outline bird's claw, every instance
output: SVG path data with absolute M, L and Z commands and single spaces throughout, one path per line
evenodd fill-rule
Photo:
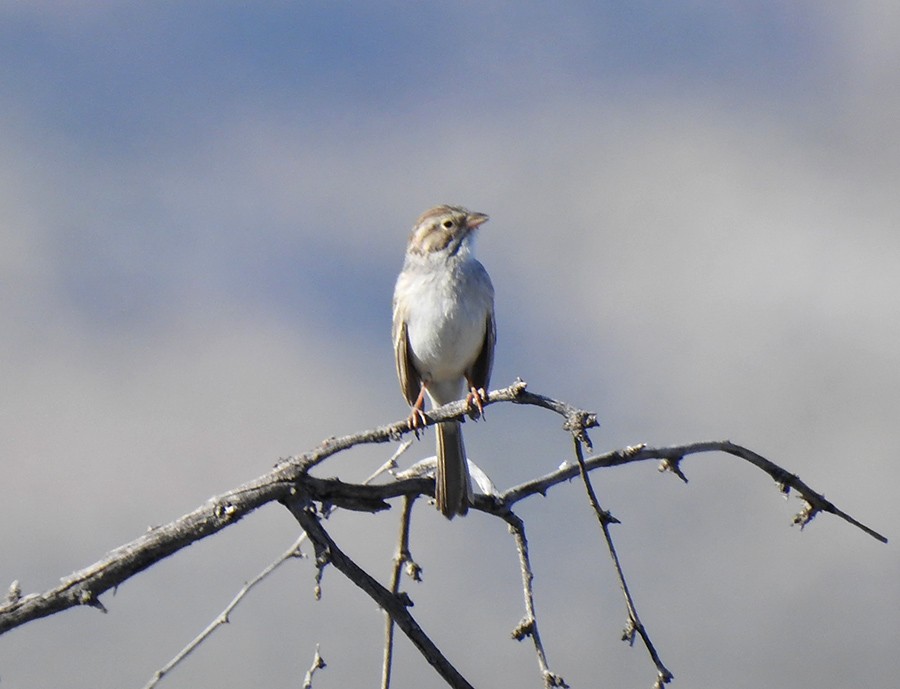
M 484 388 L 477 388 L 472 386 L 466 398 L 466 403 L 470 410 L 472 418 L 484 418 L 484 405 L 488 400 L 488 395 Z M 477 414 L 474 413 L 477 408 Z
M 427 418 L 423 410 L 419 407 L 415 406 L 411 408 L 411 412 L 407 422 L 409 429 L 418 433 L 419 428 L 424 428 L 427 424 Z

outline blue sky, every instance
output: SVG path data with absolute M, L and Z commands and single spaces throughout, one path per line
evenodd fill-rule
M 0 582 L 19 579 L 25 592 L 38 591 L 122 543 L 332 435 L 363 429 L 404 416 L 390 351 L 390 296 L 410 224 L 428 206 L 447 201 L 490 213 L 477 249 L 497 288 L 499 338 L 494 385 L 523 376 L 533 389 L 597 411 L 604 427 L 593 439 L 598 449 L 731 437 L 767 455 L 888 536 L 900 517 L 890 489 L 900 478 L 896 467 L 900 261 L 898 22 L 888 3 L 482 3 L 129 3 L 8 2 L 0 12 L 0 466 L 14 480 L 0 483 Z M 646 466 L 602 476 L 600 497 L 624 523 L 616 532 L 642 614 L 679 686 L 885 685 L 896 676 L 900 558 L 825 515 L 802 534 L 786 526 L 797 505 L 782 503 L 763 477 L 719 457 L 686 461 L 688 487 Z M 296 536 L 289 515 L 270 507 L 222 537 L 146 572 L 106 601 L 110 616 L 79 610 L 17 630 L 0 640 L 0 675 L 13 686 L 140 686 Z M 296 682 L 318 642 L 329 665 L 315 686 L 357 686 L 377 675 L 381 619 L 331 572 L 322 604 L 311 601 L 312 565 L 300 561 L 171 679 L 172 685 Z M 408 586 L 426 627 L 476 685 L 539 685 L 529 650 L 505 639 L 522 614 L 509 535 L 476 515 L 446 525 L 423 503 L 415 543 L 427 581 Z M 624 613 L 577 486 L 522 509 L 531 521 L 538 597 L 551 664 L 573 685 L 649 686 L 653 674 L 641 653 L 616 641 Z M 467 449 L 501 487 L 547 472 L 569 457 L 570 445 L 555 420 L 529 410 L 492 408 L 487 423 L 467 427 Z M 336 535 L 377 574 L 388 572 L 395 515 L 368 521 L 347 514 L 333 519 Z M 351 481 L 382 463 L 385 453 L 370 448 L 322 468 Z M 397 686 L 432 686 L 434 674 L 406 649 Z M 428 436 L 409 453 L 409 463 L 434 452 Z

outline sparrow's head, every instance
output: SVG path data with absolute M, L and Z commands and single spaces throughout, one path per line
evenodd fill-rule
M 466 244 L 471 232 L 489 219 L 484 213 L 472 212 L 460 206 L 441 205 L 430 209 L 421 215 L 416 222 L 409 239 L 408 253 L 424 255 L 443 252 L 450 256 L 454 255 Z

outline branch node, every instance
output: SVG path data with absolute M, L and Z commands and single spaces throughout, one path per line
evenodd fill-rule
M 562 689 L 569 689 L 569 686 L 561 676 L 548 670 L 543 673 L 544 685 L 546 689 L 551 689 L 555 688 Z
M 566 420 L 563 425 L 563 429 L 572 433 L 575 438 L 587 448 L 589 452 L 593 450 L 592 444 L 587 432 L 588 429 L 598 427 L 599 423 L 595 413 L 588 412 L 581 410 L 573 409 L 566 415 Z
M 656 682 L 654 684 L 652 689 L 663 689 L 664 685 L 669 683 L 674 677 L 670 671 L 666 670 L 664 671 L 659 671 L 658 673 Z
M 633 618 L 629 618 L 627 621 L 622 633 L 621 640 L 627 642 L 629 646 L 633 646 L 636 639 L 637 631 L 638 631 Z
M 622 457 L 627 459 L 635 456 L 641 451 L 647 447 L 647 443 L 640 443 L 625 447 L 621 452 Z
M 517 641 L 521 641 L 526 638 L 533 635 L 535 625 L 535 621 L 533 617 L 525 616 L 511 633 L 512 638 Z
M 322 594 L 322 589 L 321 585 L 324 574 L 324 570 L 327 565 L 331 563 L 331 555 L 329 550 L 325 547 L 317 547 L 316 560 L 316 566 L 317 572 L 315 578 L 314 596 L 316 601 L 321 600 Z
M 312 679 L 317 670 L 326 668 L 327 666 L 319 651 L 319 645 L 317 644 L 313 662 L 308 671 L 306 672 L 302 686 L 303 689 L 312 689 Z
M 224 502 L 222 503 L 216 503 L 214 510 L 214 514 L 216 518 L 225 522 L 229 522 L 238 510 L 231 502 Z

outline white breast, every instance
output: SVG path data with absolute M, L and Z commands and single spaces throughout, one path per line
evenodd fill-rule
M 448 268 L 444 265 L 442 270 L 405 270 L 397 284 L 397 290 L 416 297 L 405 301 L 405 318 L 410 346 L 417 371 L 428 386 L 429 393 L 435 403 L 440 404 L 461 398 L 464 388 L 464 373 L 476 360 L 483 346 L 487 319 L 493 305 L 493 289 L 486 271 L 477 260 L 470 256 Z

